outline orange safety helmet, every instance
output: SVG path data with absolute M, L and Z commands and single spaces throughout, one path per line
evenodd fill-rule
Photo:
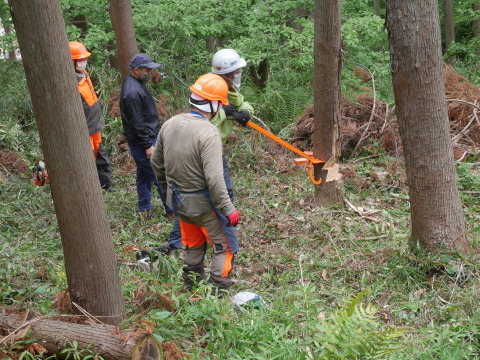
M 82 43 L 75 41 L 71 42 L 69 42 L 69 46 L 71 55 L 73 60 L 88 58 L 91 54 L 92 53 L 88 52 L 84 45 Z
M 220 101 L 224 105 L 228 105 L 228 86 L 226 82 L 223 78 L 215 74 L 209 73 L 201 76 L 196 80 L 195 84 L 189 87 L 190 91 L 208 100 L 213 101 Z

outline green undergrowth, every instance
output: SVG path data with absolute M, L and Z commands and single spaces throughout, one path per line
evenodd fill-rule
M 172 221 L 164 216 L 160 198 L 154 197 L 155 219 L 142 220 L 137 216 L 134 168 L 128 162 L 128 150 L 120 147 L 121 119 L 108 117 L 103 139 L 113 162 L 113 183 L 116 191 L 103 193 L 118 261 L 127 314 L 123 329 L 134 331 L 146 323 L 154 323 L 154 335 L 161 341 L 172 341 L 192 359 L 480 359 L 478 243 L 480 239 L 480 170 L 478 153 L 457 165 L 458 181 L 469 236 L 473 249 L 472 254 L 426 254 L 410 246 L 409 202 L 403 159 L 383 154 L 384 150 L 374 146 L 355 159 L 345 159 L 345 206 L 318 208 L 315 203 L 314 189 L 304 168 L 292 166 L 295 154 L 286 152 L 251 130 L 238 127 L 226 148 L 241 218 L 238 228 L 240 250 L 235 259 L 231 295 L 241 291 L 256 292 L 263 301 L 259 307 L 235 307 L 230 297 L 216 298 L 207 284 L 200 284 L 194 294 L 182 289 L 180 254 L 159 258 L 158 269 L 149 273 L 140 271 L 135 264 L 135 251 L 163 245 L 172 229 Z M 25 176 L 4 173 L 0 168 L 0 306 L 23 310 L 30 309 L 42 315 L 57 314 L 61 305 L 58 300 L 67 287 L 61 243 L 49 186 L 34 188 Z M 31 105 L 26 96 L 24 81 L 9 82 L 4 79 L 0 83 L 5 95 L 1 100 L 6 110 L 0 114 L 0 148 L 19 154 L 30 165 L 41 156 Z M 289 132 L 289 125 L 312 94 L 295 90 L 290 97 L 281 92 L 267 94 L 274 106 L 264 105 L 264 120 L 282 137 Z M 24 351 L 32 341 L 19 339 L 14 343 L 2 343 L 0 333 L 0 359 L 41 359 Z M 105 103 L 115 88 L 108 73 L 94 69 Z M 83 353 L 72 343 L 69 349 L 72 358 L 88 358 L 89 350 Z M 21 74 L 20 64 L 3 64 L 5 71 Z
M 400 158 L 383 156 L 371 160 L 347 161 L 345 165 L 355 170 L 356 178 L 345 178 L 345 198 L 350 205 L 343 207 L 319 208 L 315 206 L 314 189 L 304 168 L 285 167 L 294 156 L 279 150 L 256 133 L 238 128 L 234 139 L 227 147 L 232 175 L 236 190 L 236 202 L 242 216 L 238 231 L 241 247 L 235 260 L 234 283 L 231 293 L 250 291 L 259 294 L 264 302 L 260 307 L 234 307 L 230 297 L 220 299 L 212 295 L 208 285 L 200 284 L 194 295 L 182 289 L 180 261 L 178 254 L 165 258 L 160 256 L 159 269 L 150 273 L 139 271 L 135 265 L 135 249 L 148 249 L 165 243 L 173 223 L 164 217 L 160 200 L 153 199 L 158 214 L 154 219 L 142 220 L 137 217 L 134 171 L 114 170 L 113 181 L 116 192 L 103 194 L 112 230 L 128 315 L 123 327 L 132 330 L 145 321 L 155 323 L 154 333 L 160 341 L 172 341 L 193 359 L 480 359 L 478 306 L 480 283 L 477 251 L 479 206 L 478 159 L 458 165 L 459 185 L 462 195 L 469 235 L 475 250 L 472 255 L 449 254 L 433 255 L 411 250 L 408 241 L 410 232 L 408 195 L 402 180 L 404 170 Z M 67 289 L 60 239 L 49 187 L 34 188 L 24 179 L 11 177 L 1 185 L 0 238 L 0 306 L 32 310 L 45 315 L 57 313 L 56 293 Z M 7 344 L 0 344 L 0 353 L 6 353 Z M 391 173 L 390 177 L 381 176 L 387 168 Z

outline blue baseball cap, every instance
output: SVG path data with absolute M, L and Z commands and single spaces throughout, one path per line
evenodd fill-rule
M 152 68 L 157 68 L 161 66 L 160 64 L 153 62 L 153 61 L 150 57 L 145 54 L 141 53 L 139 53 L 134 56 L 131 61 L 130 65 L 130 69 L 139 68 L 144 67 L 154 69 Z

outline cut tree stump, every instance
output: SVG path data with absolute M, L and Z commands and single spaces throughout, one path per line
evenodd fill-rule
M 134 359 L 155 360 L 164 360 L 162 346 L 152 335 L 145 334 L 138 339 L 114 326 L 102 324 L 83 325 L 39 317 L 27 318 L 29 317 L 16 314 L 10 314 L 0 310 L 0 329 L 9 333 L 26 328 L 30 328 L 29 338 L 38 339 L 38 343 L 44 347 L 51 354 L 58 354 L 62 349 L 70 348 L 73 341 L 78 342 L 78 349 L 88 349 L 101 356 L 106 360 L 130 360 Z M 0 343 L 8 341 L 9 335 L 4 338 L 0 337 Z

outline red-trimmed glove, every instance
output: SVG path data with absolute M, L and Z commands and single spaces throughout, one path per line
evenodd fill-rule
M 227 216 L 228 224 L 227 222 L 227 227 L 233 226 L 235 227 L 239 222 L 240 218 L 238 210 L 235 209 L 231 214 Z

